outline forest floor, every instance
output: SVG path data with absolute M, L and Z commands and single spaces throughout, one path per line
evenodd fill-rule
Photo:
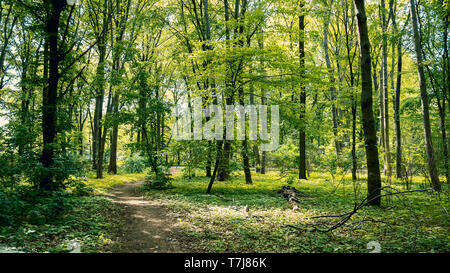
M 442 252 L 446 253 L 450 251 L 449 229 L 450 225 L 448 213 L 450 206 L 449 196 L 447 190 L 439 195 L 429 192 L 415 192 L 383 198 L 381 208 L 365 207 L 352 216 L 346 224 L 330 232 L 312 232 L 314 226 L 324 230 L 334 225 L 343 218 L 313 218 L 322 215 L 337 215 L 351 211 L 355 205 L 365 198 L 366 182 L 363 177 L 354 184 L 349 174 L 335 179 L 327 173 L 311 173 L 308 180 L 289 179 L 277 172 L 271 171 L 264 175 L 252 172 L 253 184 L 247 185 L 242 172 L 235 172 L 228 181 L 215 181 L 211 194 L 205 193 L 209 181 L 208 177 L 203 176 L 203 170 L 195 170 L 195 176 L 190 179 L 180 170 L 172 173 L 173 180 L 170 188 L 163 190 L 148 190 L 144 192 L 147 199 L 164 203 L 170 212 L 177 214 L 179 219 L 176 225 L 180 227 L 183 242 L 191 242 L 190 251 L 213 253 L 232 252 L 324 253 L 366 253 L 371 251 L 374 244 L 379 245 L 381 252 Z M 303 194 L 295 207 L 277 192 L 285 185 L 293 186 Z M 429 186 L 417 176 L 411 186 L 411 190 L 420 190 Z M 406 190 L 402 181 L 383 182 L 399 191 Z M 290 226 L 299 226 L 298 231 Z M 297 176 L 294 172 L 290 176 Z
M 146 173 L 107 175 L 102 179 L 95 179 L 93 173 L 79 179 L 92 190 L 85 193 L 61 192 L 48 197 L 38 198 L 22 194 L 30 192 L 29 188 L 0 190 L 0 221 L 0 252 L 70 252 L 71 242 L 78 242 L 82 252 L 122 252 L 126 253 L 153 252 L 195 252 L 218 253 L 227 252 L 330 253 L 367 253 L 369 245 L 378 244 L 383 252 L 450 252 L 450 216 L 450 193 L 447 189 L 440 194 L 430 192 L 417 191 L 428 187 L 423 178 L 415 177 L 411 186 L 415 192 L 383 198 L 381 207 L 365 207 L 352 216 L 344 226 L 330 232 L 312 232 L 313 227 L 326 228 L 335 225 L 341 218 L 314 218 L 318 216 L 337 215 L 353 210 L 354 205 L 365 198 L 366 182 L 363 178 L 353 183 L 348 174 L 341 177 L 333 176 L 325 172 L 311 174 L 308 180 L 291 179 L 296 173 L 289 173 L 288 177 L 272 170 L 264 175 L 252 172 L 253 184 L 246 184 L 243 172 L 235 172 L 228 181 L 215 181 L 211 194 L 205 193 L 209 180 L 201 170 L 192 170 L 190 180 L 182 168 L 171 168 L 172 186 L 161 190 L 143 188 Z M 277 192 L 285 185 L 293 186 L 303 193 L 295 207 Z M 398 190 L 405 190 L 404 184 L 400 180 L 382 183 Z
M 160 201 L 153 200 L 146 198 L 139 193 L 138 188 L 143 185 L 143 181 L 134 181 L 120 186 L 114 187 L 110 192 L 110 197 L 114 203 L 118 204 L 121 208 L 121 216 L 124 223 L 120 231 L 119 243 L 120 245 L 119 252 L 134 253 L 159 253 L 186 252 L 185 247 L 175 239 L 176 235 L 179 231 L 176 224 L 176 219 Z

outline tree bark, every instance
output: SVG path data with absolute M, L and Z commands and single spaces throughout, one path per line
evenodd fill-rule
M 221 153 L 221 160 L 219 161 L 215 160 L 218 164 L 217 176 L 217 180 L 222 181 L 228 180 L 229 176 L 229 162 L 232 151 L 231 142 L 232 141 L 224 139 L 223 144 L 223 150 Z M 225 82 L 226 90 L 225 89 L 226 104 L 230 105 L 234 103 L 233 96 L 230 84 L 230 80 L 231 74 L 230 76 L 231 65 L 229 61 L 228 63 L 229 67 L 228 68 Z M 225 33 L 226 45 L 228 49 L 230 46 L 230 30 L 228 25 L 229 19 L 229 10 L 228 1 L 224 0 L 224 13 L 226 25 L 225 28 Z
M 105 69 L 104 67 L 105 63 L 106 49 L 105 41 L 100 41 L 101 43 L 99 46 L 99 61 L 96 74 L 97 87 L 96 94 L 95 102 L 94 123 L 94 131 L 95 133 L 93 141 L 94 143 L 94 167 L 97 171 L 97 178 L 102 178 L 102 172 L 103 158 L 100 154 L 102 149 L 102 128 L 103 112 L 104 90 L 104 79 Z
M 59 25 L 62 11 L 66 5 L 65 1 L 52 0 L 47 2 L 49 11 L 46 23 L 46 29 L 48 46 L 49 62 L 49 74 L 47 84 L 49 85 L 43 91 L 42 119 L 43 141 L 43 148 L 40 160 L 44 168 L 44 172 L 40 184 L 40 190 L 50 190 L 56 187 L 54 184 L 52 171 L 50 169 L 54 161 L 54 149 L 56 132 L 57 112 L 57 102 L 59 74 L 59 66 L 60 56 L 58 52 L 58 45 Z
M 444 156 L 444 165 L 446 174 L 446 178 L 449 189 L 450 187 L 450 173 L 448 159 L 449 161 L 448 148 L 448 143 L 446 135 L 445 123 L 446 113 L 446 101 L 450 87 L 450 64 L 448 56 L 448 40 L 449 14 L 447 14 L 445 18 L 445 28 L 443 37 L 444 51 L 443 60 L 444 58 L 443 71 L 443 77 L 444 81 L 443 90 L 443 98 L 441 120 L 441 130 L 443 142 Z
M 354 85 L 354 78 L 355 78 L 353 70 L 353 60 L 351 56 L 351 44 L 350 37 L 353 32 L 352 30 L 353 24 L 353 20 L 351 25 L 349 27 L 349 22 L 348 7 L 347 0 L 345 3 L 346 7 L 345 8 L 344 17 L 346 44 L 347 58 L 349 69 L 350 84 L 351 90 L 351 95 L 352 99 L 351 101 L 352 105 L 351 109 L 352 115 L 352 147 L 351 151 L 352 165 L 352 181 L 357 181 L 357 166 L 356 145 L 356 128 L 357 108 L 356 95 L 353 89 Z M 352 13 L 351 18 L 354 18 L 354 9 L 350 9 Z
M 306 146 L 305 119 L 304 121 L 306 104 L 305 73 L 306 72 L 305 65 L 305 34 L 304 36 L 305 26 L 304 20 L 305 18 L 304 11 L 300 11 L 303 13 L 299 17 L 299 46 L 300 68 L 299 66 L 301 80 L 300 85 L 300 113 L 299 136 L 299 179 L 307 179 L 306 172 Z M 304 2 L 302 0 L 299 7 L 304 8 Z
M 266 171 L 267 155 L 267 151 L 262 151 L 261 154 L 260 169 L 260 173 L 265 175 Z M 264 50 L 264 33 L 262 28 L 260 28 L 260 35 L 258 38 L 258 46 L 260 50 Z M 266 94 L 264 89 L 262 86 L 261 91 L 261 105 L 267 105 L 266 98 Z M 261 57 L 260 62 L 261 70 L 263 75 L 265 74 L 264 63 L 264 61 Z
M 357 22 L 360 53 L 360 60 L 362 84 L 361 101 L 361 107 L 363 128 L 365 139 L 365 144 L 367 163 L 368 175 L 368 179 L 367 183 L 368 187 L 368 193 L 367 198 L 370 205 L 380 206 L 381 202 L 380 193 L 381 195 L 381 179 L 379 165 L 377 142 L 374 118 L 373 113 L 371 67 L 370 44 L 368 35 L 367 20 L 365 9 L 364 0 L 354 0 L 355 10 Z
M 112 130 L 111 136 L 109 165 L 108 166 L 108 173 L 117 174 L 117 156 L 118 136 L 118 124 L 114 124 Z M 118 105 L 119 95 L 115 94 L 112 101 L 113 114 L 116 115 L 118 114 Z
M 96 91 L 94 119 L 94 133 L 93 146 L 94 148 L 93 153 L 94 157 L 93 166 L 97 173 L 97 179 L 103 178 L 103 163 L 104 141 L 105 137 L 103 134 L 103 104 L 105 92 L 105 76 L 106 54 L 106 47 L 109 15 L 107 9 L 108 2 L 105 0 L 103 6 L 103 16 L 102 27 L 96 31 L 98 31 L 98 45 L 99 59 L 96 72 Z
M 402 69 L 402 33 L 398 32 L 394 10 L 394 0 L 390 0 L 390 16 L 391 16 L 394 33 L 397 37 L 396 41 L 394 41 L 393 46 L 397 45 L 397 78 L 394 101 L 394 119 L 396 138 L 396 176 L 399 180 L 403 177 L 402 150 L 401 124 L 400 123 L 400 99 L 401 91 Z
M 341 150 L 341 145 L 338 139 L 338 121 L 336 105 L 335 106 L 336 100 L 336 89 L 334 85 L 335 81 L 334 74 L 334 70 L 331 64 L 328 47 L 328 28 L 331 11 L 331 8 L 330 11 L 326 16 L 324 21 L 323 34 L 323 43 L 325 60 L 328 72 L 329 82 L 330 80 L 331 85 L 329 89 L 330 93 L 331 111 L 332 120 L 332 124 L 334 139 L 334 143 L 336 155 L 337 160 L 339 161 Z M 333 1 L 330 3 L 326 3 L 327 5 L 332 6 Z
M 222 149 L 223 141 L 219 140 L 217 142 L 217 153 L 214 168 L 213 173 L 210 179 L 210 181 L 208 185 L 206 193 L 209 194 L 211 193 L 211 190 L 217 174 L 220 161 L 223 157 L 222 153 Z
M 14 16 L 11 21 L 12 14 L 14 13 L 13 8 L 13 4 L 10 4 L 8 10 L 6 14 L 6 18 L 2 12 L 4 10 L 0 11 L 0 23 L 3 23 L 3 30 L 2 34 L 3 38 L 0 54 L 0 89 L 4 88 L 5 70 L 4 63 L 6 58 L 11 37 L 12 37 L 14 28 L 17 22 L 19 17 L 18 15 L 14 15 Z M 7 25 L 10 24 L 9 26 Z
M 257 143 L 254 143 L 252 149 L 253 147 L 253 153 L 254 161 L 253 161 L 255 169 L 256 169 L 256 173 L 259 173 L 261 169 L 261 161 L 259 149 Z M 251 85 L 250 90 L 250 104 L 253 105 L 254 105 L 254 90 L 253 85 Z
M 413 39 L 417 62 L 417 66 L 420 85 L 420 91 L 422 111 L 423 123 L 424 127 L 425 147 L 428 160 L 428 166 L 432 188 L 437 191 L 441 191 L 441 185 L 439 179 L 438 172 L 434 156 L 434 152 L 433 148 L 429 112 L 429 106 L 424 67 L 422 53 L 422 47 L 421 47 L 419 34 L 415 0 L 410 0 L 410 9 L 412 21 L 413 35 Z
M 391 163 L 390 152 L 389 129 L 389 108 L 388 85 L 387 56 L 388 55 L 387 48 L 387 24 L 385 12 L 385 1 L 381 0 L 380 3 L 381 7 L 380 11 L 382 20 L 381 19 L 382 27 L 382 86 L 383 112 L 383 125 L 384 130 L 383 134 L 384 140 L 384 156 L 385 160 L 384 164 L 386 172 L 387 177 L 390 178 L 391 176 Z

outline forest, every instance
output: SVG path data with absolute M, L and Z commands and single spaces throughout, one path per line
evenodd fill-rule
M 0 0 L 0 253 L 21 252 L 118 252 L 335 253 L 399 252 L 404 253 L 446 253 L 450 251 L 449 148 L 450 62 L 448 54 L 450 3 L 445 0 L 40 0 Z

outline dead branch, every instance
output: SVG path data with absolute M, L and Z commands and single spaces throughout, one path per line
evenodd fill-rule
M 419 192 L 432 191 L 431 188 L 416 190 L 400 191 L 391 187 L 387 186 L 380 189 L 389 192 L 373 197 L 370 199 L 367 197 L 362 200 L 359 204 L 355 203 L 353 210 L 342 214 L 334 215 L 325 215 L 315 216 L 303 218 L 301 220 L 307 219 L 330 218 L 341 218 L 338 222 L 331 226 L 325 229 L 320 228 L 317 224 L 303 224 L 303 226 L 308 226 L 313 228 L 309 230 L 297 225 L 287 225 L 287 227 L 293 228 L 299 230 L 306 230 L 312 232 L 321 232 L 325 233 L 336 229 L 342 226 L 348 222 L 352 217 L 356 213 L 363 208 L 369 205 L 372 200 L 383 197 L 396 195 L 400 195 L 404 196 L 404 194 L 414 192 Z M 360 224 L 368 221 L 375 222 L 382 222 L 377 220 L 371 219 L 366 219 L 364 216 L 363 220 L 357 221 L 354 223 Z M 412 214 L 416 220 L 418 220 L 413 210 Z

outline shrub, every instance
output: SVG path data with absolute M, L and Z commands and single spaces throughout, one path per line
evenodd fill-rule
M 146 162 L 147 162 L 146 158 L 138 155 L 133 155 L 125 160 L 124 166 L 123 166 L 126 172 L 131 173 L 141 173 L 145 170 L 146 166 Z
M 18 226 L 25 223 L 40 225 L 46 224 L 52 222 L 58 221 L 60 216 L 71 209 L 71 205 L 68 202 L 70 194 L 66 192 L 58 191 L 52 192 L 44 196 L 39 195 L 38 192 L 30 190 L 26 193 L 18 191 L 0 192 L 0 226 Z
M 173 188 L 172 184 L 172 180 L 173 180 L 168 173 L 164 172 L 158 172 L 158 173 L 151 176 L 146 177 L 144 188 L 145 189 L 149 190 L 150 189 L 157 189 L 159 190 Z
M 86 196 L 94 193 L 94 188 L 86 184 L 86 179 L 82 179 L 72 176 L 70 176 L 66 183 L 66 189 L 72 194 L 76 196 Z
M 296 180 L 297 179 L 293 176 L 288 176 L 285 181 L 285 182 L 289 185 L 295 184 L 294 183 Z
M 196 177 L 196 169 L 191 167 L 184 167 L 182 170 L 182 177 L 186 179 L 191 179 Z

